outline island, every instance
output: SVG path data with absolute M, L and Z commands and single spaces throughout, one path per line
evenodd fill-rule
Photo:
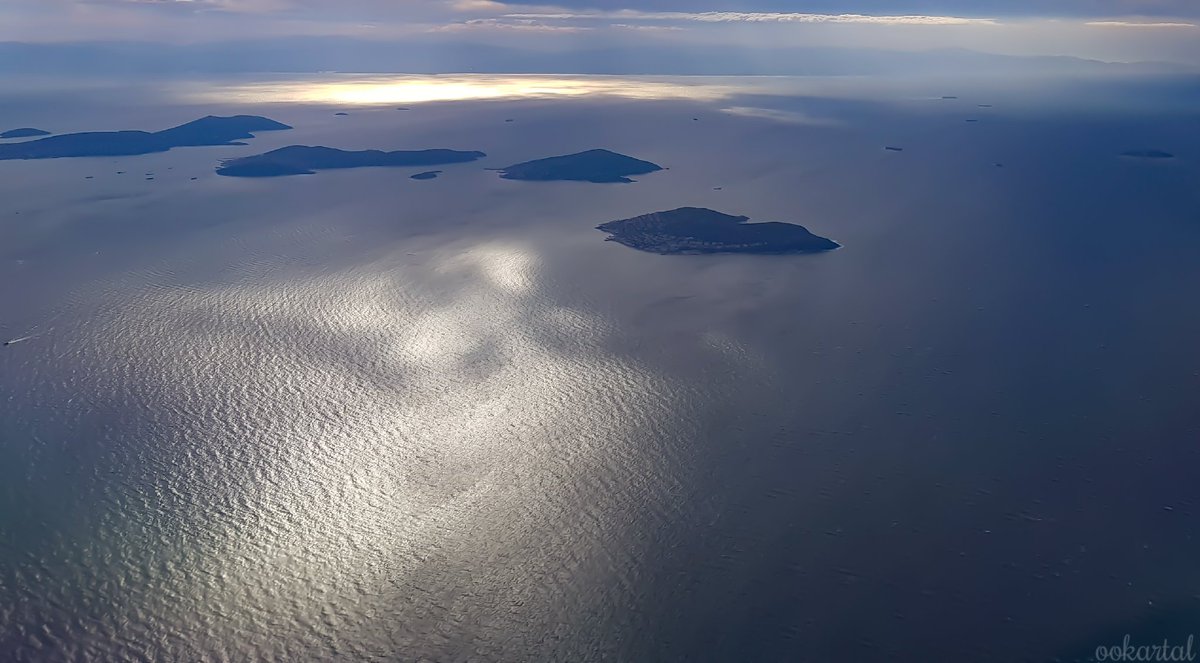
M 550 157 L 516 164 L 500 169 L 502 178 L 512 180 L 543 181 L 580 181 L 596 183 L 633 183 L 627 176 L 646 174 L 664 169 L 659 165 L 603 149 L 594 149 L 569 155 Z
M 666 255 L 675 254 L 746 253 L 757 254 L 787 254 L 820 252 L 835 249 L 841 246 L 833 241 L 813 234 L 800 225 L 779 222 L 747 223 L 749 217 L 729 215 L 703 208 L 684 207 L 673 210 L 653 213 L 602 224 L 595 228 L 610 234 L 607 239 L 642 251 Z
M 896 146 L 886 146 L 883 148 L 887 151 L 901 152 L 905 149 L 904 148 Z
M 51 132 L 35 128 L 26 127 L 9 130 L 0 133 L 0 139 L 19 138 L 46 136 L 50 135 Z
M 438 170 L 432 170 L 430 171 L 426 171 L 412 175 L 411 174 L 410 179 L 419 180 L 426 180 L 433 179 L 437 178 L 442 171 Z
M 427 166 L 474 161 L 485 156 L 484 152 L 443 149 L 386 152 L 378 150 L 346 151 L 330 147 L 293 145 L 257 155 L 225 160 L 215 171 L 220 175 L 238 177 L 270 177 L 313 174 L 319 170 L 373 167 Z
M 1133 150 L 1122 153 L 1124 157 L 1147 159 L 1172 159 L 1175 155 L 1171 153 L 1155 149 L 1145 149 L 1143 150 Z
M 0 145 L 0 160 L 106 156 L 125 156 L 164 152 L 177 147 L 192 146 L 220 146 L 245 145 L 239 140 L 252 138 L 255 132 L 292 129 L 290 126 L 259 116 L 238 115 L 230 117 L 209 116 L 159 132 L 129 131 L 86 132 L 57 135 L 24 142 Z

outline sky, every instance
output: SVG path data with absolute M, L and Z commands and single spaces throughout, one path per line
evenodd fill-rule
M 1200 0 L 554 0 L 553 4 L 525 4 L 480 0 L 3 0 L 0 4 L 0 42 L 152 42 L 170 45 L 310 37 L 334 37 L 365 42 L 396 41 L 424 44 L 466 44 L 552 53 L 588 48 L 773 49 L 794 47 L 915 51 L 958 48 L 1010 55 L 1064 55 L 1114 61 L 1166 61 L 1200 65 Z

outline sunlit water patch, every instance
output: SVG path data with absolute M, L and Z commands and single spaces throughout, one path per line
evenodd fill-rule
M 590 611 L 613 611 L 617 595 L 633 591 L 629 513 L 670 513 L 670 493 L 686 460 L 638 448 L 638 439 L 671 437 L 663 428 L 678 418 L 670 384 L 630 360 L 598 350 L 609 324 L 594 313 L 556 303 L 541 290 L 537 253 L 517 243 L 486 243 L 419 264 L 387 262 L 284 283 L 263 278 L 207 287 L 170 286 L 171 274 L 154 272 L 154 284 L 102 305 L 98 322 L 73 358 L 102 395 L 81 408 L 85 419 L 118 403 L 125 416 L 139 417 L 146 440 L 109 439 L 123 480 L 105 484 L 93 532 L 68 551 L 81 578 L 45 577 L 42 565 L 18 568 L 14 586 L 44 606 L 101 586 L 107 609 L 52 636 L 24 635 L 23 645 L 135 657 L 168 652 L 181 660 L 361 657 L 417 649 L 453 656 L 486 634 L 503 634 L 491 646 L 509 650 L 536 623 L 559 618 L 587 624 Z M 571 588 L 580 584 L 613 593 L 581 599 Z M 423 616 L 424 623 L 388 625 L 388 615 Z M 502 597 L 504 605 L 484 605 L 468 596 Z M 121 290 L 97 284 L 96 293 Z
M 731 79 L 698 78 L 694 79 L 653 76 L 644 77 L 448 74 L 444 75 L 396 75 L 380 76 L 338 75 L 315 78 L 216 84 L 192 83 L 173 86 L 177 98 L 190 102 L 259 103 L 277 102 L 358 105 L 401 104 L 446 101 L 570 98 L 575 97 L 615 97 L 633 99 L 674 99 L 717 100 L 745 90 L 746 86 Z

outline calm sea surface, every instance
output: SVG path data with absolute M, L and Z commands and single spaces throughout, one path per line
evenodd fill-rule
M 0 162 L 0 337 L 25 340 L 0 348 L 0 660 L 383 661 L 1083 661 L 1099 646 L 1200 634 L 1200 84 L 1194 79 L 999 81 L 332 76 L 328 77 L 75 86 L 59 81 L 9 81 L 0 123 L 57 130 L 162 129 L 207 114 L 257 113 L 296 126 L 230 147 L 185 148 L 148 156 Z M 814 256 L 656 256 L 604 241 L 597 223 L 687 205 L 801 224 L 845 247 Z M 299 143 L 354 149 L 478 148 L 490 156 L 426 182 L 407 178 L 419 169 L 363 169 L 266 180 L 215 177 L 218 160 Z M 508 182 L 486 169 L 600 146 L 669 167 L 632 185 Z M 1119 156 L 1130 149 L 1165 149 L 1177 158 L 1147 161 Z

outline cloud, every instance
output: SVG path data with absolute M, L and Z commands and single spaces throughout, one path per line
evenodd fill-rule
M 959 48 L 1006 54 L 1073 55 L 1107 60 L 1164 60 L 1200 63 L 1200 43 L 1194 31 L 1200 23 L 1200 0 L 518 0 L 510 3 L 497 0 L 0 0 L 0 40 L 44 42 L 138 41 L 193 44 L 300 36 L 348 36 L 376 42 L 425 36 L 430 43 L 455 44 L 459 50 L 481 44 L 506 46 L 540 52 L 625 51 L 637 46 L 656 50 L 658 60 L 687 60 L 677 55 L 685 47 L 761 49 L 790 46 L 913 51 Z M 550 71 L 560 64 L 548 55 L 544 66 Z
M 492 0 L 452 0 L 449 4 L 450 8 L 456 11 L 463 12 L 505 12 L 510 10 L 510 6 L 503 3 Z
M 1196 24 L 1181 22 L 1157 22 L 1135 21 L 1120 21 L 1110 20 L 1108 21 L 1090 21 L 1085 23 L 1086 26 L 1096 27 L 1117 28 L 1195 28 L 1200 27 Z
M 684 27 L 671 25 L 658 25 L 636 24 L 614 23 L 608 26 L 614 29 L 639 31 L 646 32 L 675 32 L 685 30 Z
M 817 24 L 821 23 L 842 24 L 908 25 L 998 25 L 994 18 L 972 18 L 952 16 L 914 15 L 817 14 L 813 13 L 772 12 L 645 12 L 634 10 L 609 11 L 538 13 L 511 13 L 505 15 L 512 18 L 546 20 L 603 20 L 689 22 L 714 23 L 790 23 Z
M 76 4 L 83 6 L 123 8 L 159 9 L 166 11 L 195 12 L 217 12 L 259 14 L 266 14 L 291 9 L 294 5 L 288 0 L 77 0 Z
M 755 14 L 785 14 L 835 16 L 844 14 L 869 16 L 998 17 L 1029 19 L 1054 18 L 1085 20 L 1123 19 L 1127 17 L 1160 17 L 1164 20 L 1187 19 L 1200 16 L 1200 3 L 1195 0 L 739 0 L 735 3 L 728 0 L 552 0 L 567 13 L 615 12 L 622 10 L 687 14 L 698 13 L 723 13 L 735 8 L 739 12 Z M 490 4 L 510 6 L 512 12 L 527 13 L 520 2 L 503 3 L 492 0 Z
M 506 18 L 491 18 L 475 19 L 436 26 L 430 29 L 431 32 L 459 32 L 475 30 L 489 30 L 558 33 L 576 33 L 593 29 L 585 26 L 546 24 L 533 19 L 524 18 L 504 17 Z

